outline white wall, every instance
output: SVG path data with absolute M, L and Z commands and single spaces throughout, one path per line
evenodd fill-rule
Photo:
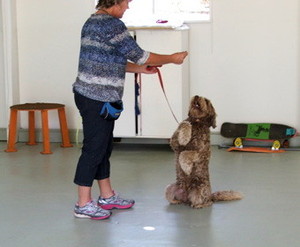
M 77 128 L 79 116 L 73 102 L 72 84 L 75 80 L 78 63 L 81 28 L 84 22 L 94 10 L 94 0 L 74 0 L 70 1 L 64 0 L 53 0 L 49 1 L 33 0 L 17 0 L 17 12 L 19 45 L 20 83 L 20 103 L 33 102 L 53 102 L 65 104 L 67 111 L 67 117 L 69 121 L 69 128 Z M 50 111 L 49 114 L 56 115 L 51 118 L 50 128 L 59 128 L 59 124 L 56 111 Z M 27 122 L 25 119 L 22 123 L 22 127 L 27 127 Z M 27 120 L 27 115 L 22 117 Z
M 299 48 L 300 44 L 299 33 L 300 8 L 298 0 L 289 0 L 288 2 L 280 0 L 249 1 L 228 0 L 226 1 L 213 1 L 213 20 L 211 24 L 191 24 L 191 52 L 190 56 L 191 70 L 191 95 L 196 94 L 204 95 L 212 100 L 215 105 L 218 115 L 218 125 L 225 121 L 242 122 L 276 122 L 289 124 L 300 129 L 300 112 L 299 67 L 300 55 Z
M 279 0 L 257 0 L 247 1 L 233 0 L 219 1 L 213 0 L 213 21 L 209 23 L 190 24 L 190 45 L 191 95 L 198 94 L 210 98 L 213 102 L 217 111 L 219 128 L 223 121 L 244 122 L 274 122 L 285 123 L 300 129 L 300 92 L 299 88 L 300 42 L 299 24 L 300 18 L 300 8 L 298 0 L 283 1 Z M 93 10 L 93 0 L 54 0 L 50 1 L 32 0 L 17 0 L 20 79 L 20 102 L 27 102 L 46 101 L 65 103 L 67 107 L 69 128 L 78 128 L 78 115 L 73 102 L 71 87 L 76 75 L 79 47 L 80 30 L 84 21 Z M 58 128 L 58 121 L 51 117 L 50 128 Z
M 0 0 L 0 105 L 6 105 L 5 98 L 5 93 L 4 74 L 4 52 L 3 47 L 4 49 L 3 36 L 3 27 L 2 22 L 3 24 L 2 17 L 2 3 Z M 0 107 L 0 127 L 5 128 L 7 125 L 6 118 L 6 112 L 5 107 Z

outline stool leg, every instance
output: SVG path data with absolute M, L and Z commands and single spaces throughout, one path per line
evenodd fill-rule
M 35 145 L 37 144 L 35 138 L 35 112 L 33 111 L 29 111 L 28 114 L 28 120 L 29 132 L 28 136 L 29 136 L 28 140 L 27 145 Z
M 17 115 L 18 111 L 14 109 L 11 109 L 10 112 L 10 116 L 9 131 L 7 147 L 6 152 L 15 152 L 18 150 L 15 147 L 16 138 L 17 124 Z
M 66 117 L 65 110 L 64 108 L 59 108 L 58 111 L 60 126 L 61 133 L 62 139 L 62 143 L 61 147 L 71 147 L 73 146 L 70 142 L 68 130 Z
M 42 120 L 42 124 L 43 142 L 43 148 L 44 148 L 41 154 L 52 154 L 51 150 L 50 149 L 50 141 L 49 134 L 48 117 L 48 110 L 42 110 L 41 113 Z

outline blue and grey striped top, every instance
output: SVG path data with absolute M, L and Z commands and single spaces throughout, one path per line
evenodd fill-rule
M 140 48 L 128 31 L 124 23 L 117 18 L 104 14 L 93 14 L 86 22 L 82 28 L 81 39 L 81 45 L 79 61 L 78 74 L 75 82 L 73 85 L 74 90 L 80 94 L 91 99 L 107 102 L 113 102 L 122 99 L 125 79 L 126 65 L 128 60 L 137 64 L 144 64 L 147 60 L 150 53 Z

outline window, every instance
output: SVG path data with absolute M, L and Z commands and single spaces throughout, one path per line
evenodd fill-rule
M 143 22 L 151 21 L 156 20 L 165 20 L 172 21 L 178 23 L 198 21 L 206 21 L 210 20 L 210 0 L 134 0 L 129 3 L 129 8 L 126 12 L 123 18 L 124 22 L 143 24 Z
M 166 16 L 167 17 L 173 16 L 179 17 L 185 21 L 194 20 L 209 20 L 210 8 L 209 4 L 209 0 L 133 0 L 130 4 L 130 8 L 127 12 L 127 14 L 144 15 L 152 15 L 162 17 Z

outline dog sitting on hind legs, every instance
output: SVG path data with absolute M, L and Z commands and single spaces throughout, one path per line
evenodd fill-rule
M 172 204 L 187 204 L 194 208 L 201 208 L 210 206 L 217 201 L 226 201 L 239 200 L 244 197 L 241 193 L 233 191 L 220 191 L 212 193 L 209 175 L 209 162 L 211 153 L 210 138 L 210 127 L 216 128 L 216 115 L 214 107 L 208 99 L 196 95 L 191 100 L 187 119 L 180 123 L 170 140 L 170 145 L 175 154 L 176 160 L 176 182 L 167 186 L 165 193 L 166 199 Z

